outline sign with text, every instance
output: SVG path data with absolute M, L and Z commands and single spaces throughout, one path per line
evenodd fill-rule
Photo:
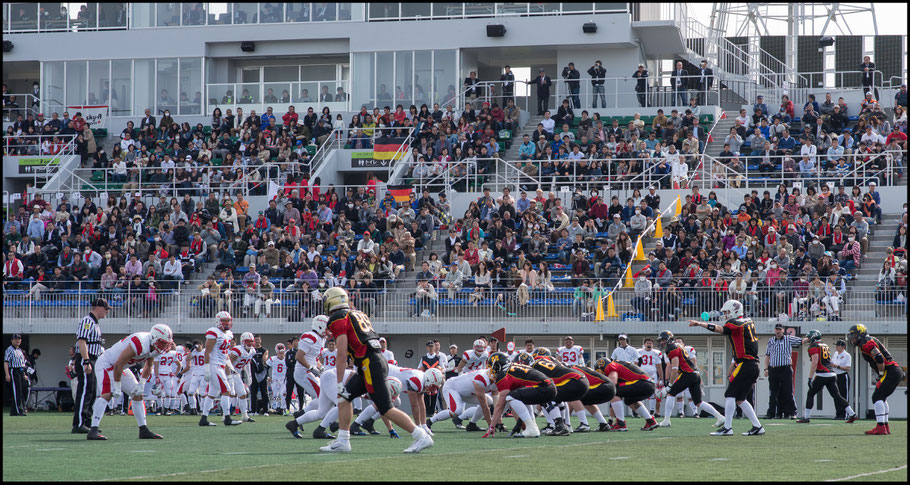
M 83 118 L 90 129 L 107 128 L 107 124 L 109 113 L 109 106 L 103 105 L 93 105 L 91 106 L 68 106 L 67 109 L 73 115 L 77 112 L 81 112 Z
M 385 168 L 389 166 L 390 160 L 388 159 L 375 159 L 373 151 L 356 151 L 351 153 L 351 168 Z
M 33 174 L 37 173 L 41 174 L 55 171 L 58 164 L 59 164 L 60 158 L 55 158 L 51 156 L 44 157 L 34 157 L 20 158 L 18 162 L 20 174 Z

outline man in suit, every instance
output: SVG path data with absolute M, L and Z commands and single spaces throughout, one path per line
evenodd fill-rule
M 647 107 L 648 72 L 645 68 L 644 64 L 639 64 L 636 72 L 632 76 L 636 81 L 635 89 L 640 106 L 643 107 Z
M 545 69 L 540 67 L 538 76 L 532 80 L 524 82 L 527 84 L 535 84 L 537 87 L 537 107 L 538 115 L 541 116 L 548 110 L 548 105 L 550 94 L 550 88 L 552 84 L 550 77 L 545 74 Z
M 476 86 L 479 82 L 476 76 L 477 76 L 476 71 L 471 71 L 468 78 L 465 79 L 463 85 L 466 90 L 466 98 L 471 100 L 470 101 L 476 110 L 480 108 L 476 103 L 477 98 L 481 96 L 481 87 Z
M 505 107 L 509 99 L 514 99 L 514 75 L 511 70 L 509 64 L 504 67 L 504 73 L 500 76 L 502 95 L 501 106 Z
M 877 87 L 875 89 L 873 85 L 874 77 L 874 72 L 876 68 L 875 64 L 871 60 L 870 56 L 864 56 L 863 62 L 859 67 L 859 69 L 862 73 L 862 84 L 864 96 L 866 92 L 874 92 L 875 99 L 879 99 Z
M 680 107 L 688 105 L 687 93 L 688 85 L 688 71 L 684 69 L 681 61 L 677 61 L 675 70 L 673 71 L 672 80 L 672 86 L 674 87 L 675 99 Z
M 145 110 L 145 114 L 141 121 L 140 130 L 144 130 L 147 125 L 149 126 L 156 127 L 156 121 L 155 117 L 151 115 L 150 109 L 146 108 Z
M 701 63 L 698 74 L 699 76 L 697 80 L 697 105 L 706 105 L 706 92 L 711 89 L 713 85 L 713 70 L 707 67 L 707 60 L 702 60 Z

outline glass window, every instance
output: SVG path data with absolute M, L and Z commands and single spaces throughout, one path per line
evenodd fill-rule
M 337 3 L 313 3 L 313 21 L 335 21 L 337 17 L 336 7 Z
M 530 13 L 544 13 L 559 12 L 560 8 L 560 3 L 530 3 Z
M 562 6 L 564 12 L 591 12 L 593 7 L 593 3 L 563 3 L 563 8 Z
M 256 83 L 260 82 L 260 73 L 261 69 L 258 67 L 254 67 L 250 68 L 243 68 L 241 74 L 241 82 L 248 83 Z
M 430 3 L 425 3 L 417 2 L 415 3 L 402 3 L 401 8 L 401 16 L 407 18 L 426 17 L 430 17 Z
M 257 17 L 257 4 L 253 3 L 233 3 L 233 16 L 234 24 L 239 24 L 256 23 Z
M 316 103 L 318 90 L 319 88 L 318 83 L 314 82 L 301 82 L 292 84 L 293 94 L 292 101 L 296 103 L 307 103 L 304 107 L 311 107 Z M 302 106 L 299 111 L 305 112 Z
M 260 84 L 256 83 L 254 84 L 242 84 L 240 87 L 241 93 L 237 100 L 237 104 L 252 104 L 261 102 Z
M 2 3 L 3 25 L 3 30 L 6 31 L 10 30 L 10 23 L 9 25 L 10 17 L 10 11 L 11 5 L 7 3 Z
M 101 3 L 99 6 L 99 28 L 125 28 L 127 19 L 125 3 Z
M 396 55 L 395 99 L 396 104 L 400 103 L 404 105 L 406 111 L 413 102 L 413 51 L 398 51 Z
M 263 103 L 269 104 L 286 103 L 290 103 L 291 84 L 287 82 L 283 83 L 269 83 L 265 84 L 265 89 L 266 91 L 263 97 Z
M 417 51 L 415 54 L 414 66 L 415 70 L 415 82 L 414 101 L 418 108 L 423 104 L 427 104 L 432 109 L 432 104 L 429 100 L 428 93 L 432 92 L 432 73 L 431 69 L 432 63 L 432 51 Z
M 157 3 L 157 26 L 178 26 L 180 21 L 180 3 Z
M 434 65 L 433 86 L 434 92 L 432 98 L 434 102 L 438 102 L 442 107 L 449 103 L 453 105 L 458 93 L 456 89 L 458 82 L 456 59 L 457 54 L 455 50 L 438 50 L 433 52 L 434 58 Z
M 65 64 L 62 60 L 58 62 L 49 62 L 43 63 L 44 71 L 42 81 L 42 86 L 43 90 L 42 97 L 42 103 L 44 106 L 46 117 L 50 119 L 49 106 L 63 106 L 65 97 L 64 94 L 64 76 Z M 60 111 L 61 116 L 63 111 Z
M 80 7 L 78 15 L 78 23 L 73 23 L 72 26 L 78 26 L 80 30 L 93 30 L 97 29 L 98 21 L 98 3 L 87 3 Z M 78 4 L 69 4 L 72 5 L 80 5 Z
M 179 61 L 180 66 L 178 107 L 180 115 L 195 114 L 201 114 L 202 100 L 201 87 L 202 83 L 201 58 L 181 58 Z
M 110 61 L 89 61 L 88 105 L 109 105 L 108 94 L 110 87 Z
M 594 3 L 596 11 L 628 11 L 628 3 Z
M 41 31 L 63 31 L 67 29 L 68 20 L 68 16 L 66 7 L 60 4 L 47 6 L 43 3 L 39 10 L 41 14 Z M 8 4 L 4 4 L 4 9 L 8 8 Z
M 301 67 L 301 75 L 300 79 L 303 81 L 311 81 L 332 80 L 336 78 L 336 65 L 305 65 Z
M 352 3 L 338 3 L 338 21 L 347 21 L 352 20 Z M 353 8 L 358 10 L 358 11 L 362 12 L 363 4 L 358 4 L 357 6 L 353 6 Z M 354 20 L 362 20 L 361 15 L 358 14 L 358 18 Z
M 292 22 L 310 22 L 310 3 L 289 3 L 287 6 L 287 21 Z
M 493 3 L 465 3 L 465 16 L 493 16 Z M 559 4 L 556 3 L 557 9 Z
M 65 103 L 67 106 L 76 105 L 86 105 L 87 75 L 87 65 L 86 61 L 66 61 L 66 96 Z
M 279 23 L 284 22 L 284 3 L 260 3 L 259 13 L 260 23 Z
M 376 80 L 377 90 L 376 101 L 377 105 L 381 107 L 387 105 L 394 107 L 393 97 L 394 83 L 394 74 L 393 70 L 394 62 L 394 54 L 391 52 L 379 52 L 377 55 L 377 73 Z
M 528 2 L 519 3 L 496 3 L 497 14 L 526 14 L 528 11 Z
M 358 111 L 361 105 L 370 108 L 375 105 L 375 91 L 374 80 L 375 72 L 374 53 L 352 53 L 353 70 L 358 75 L 352 78 L 352 110 Z
M 222 25 L 231 23 L 230 5 L 227 3 L 209 3 L 207 12 L 209 25 Z
M 369 15 L 371 20 L 373 19 L 396 18 L 399 16 L 399 3 L 369 3 Z
M 178 94 L 178 63 L 177 59 L 159 59 L 157 65 L 157 83 L 156 106 L 156 113 L 161 114 L 165 111 L 169 111 L 172 116 L 177 114 L 176 101 Z
M 145 28 L 154 27 L 155 17 L 155 10 L 156 4 L 152 3 L 132 3 L 132 24 L 133 28 Z
M 137 115 L 142 115 L 145 109 L 150 109 L 154 114 L 155 90 L 155 63 L 154 59 L 141 59 L 134 61 L 134 108 L 133 112 Z
M 205 25 L 206 17 L 205 4 L 193 2 L 191 3 L 182 3 L 182 25 Z
M 451 3 L 441 2 L 439 3 L 432 3 L 432 15 L 435 17 L 463 17 L 463 3 Z
M 132 60 L 113 60 L 111 63 L 111 90 L 110 94 L 111 102 L 111 114 L 115 116 L 129 115 L 131 107 L 132 69 Z
M 726 373 L 726 364 L 723 351 L 714 351 L 712 354 L 712 370 L 713 374 L 712 379 L 712 384 L 716 386 L 724 385 Z
M 299 71 L 299 66 L 268 66 L 264 68 L 264 82 L 291 82 L 298 81 Z
M 33 31 L 37 29 L 37 21 L 38 3 L 15 3 L 11 5 L 11 30 L 16 31 L 20 31 L 24 30 Z

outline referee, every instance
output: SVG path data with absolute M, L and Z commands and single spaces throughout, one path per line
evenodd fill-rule
M 765 356 L 764 375 L 769 378 L 769 406 L 766 419 L 775 419 L 778 415 L 783 419 L 794 418 L 796 411 L 796 406 L 793 394 L 792 348 L 798 348 L 801 344 L 801 338 L 790 335 L 784 335 L 784 326 L 778 322 L 774 328 L 775 336 L 769 339 Z
M 852 356 L 846 350 L 846 341 L 842 339 L 838 339 L 835 344 L 836 350 L 831 359 L 832 366 L 836 375 L 836 382 L 839 394 L 850 403 L 851 399 L 849 394 L 850 384 L 850 377 L 849 372 L 852 366 Z M 836 406 L 836 412 L 835 419 L 845 419 L 846 415 L 845 408 L 841 408 L 840 406 Z
M 90 312 L 80 322 L 76 333 L 77 341 L 77 350 L 74 360 L 74 367 L 78 381 L 74 412 L 72 434 L 86 434 L 90 431 L 87 425 L 91 421 L 92 409 L 96 396 L 96 377 L 94 366 L 97 359 L 104 351 L 102 335 L 99 320 L 107 316 L 110 306 L 104 298 L 98 298 L 92 302 Z
M 13 334 L 11 338 L 11 345 L 5 350 L 4 365 L 6 382 L 10 383 L 11 393 L 11 401 L 10 416 L 26 416 L 26 411 L 24 405 L 26 401 L 25 388 L 25 372 L 26 361 L 24 353 L 20 348 L 22 338 L 20 334 Z

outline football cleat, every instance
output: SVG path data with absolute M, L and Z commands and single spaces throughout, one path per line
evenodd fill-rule
M 217 424 L 215 423 L 209 422 L 206 415 L 202 415 L 202 416 L 198 424 L 200 426 L 217 426 Z
M 379 432 L 375 430 L 374 425 L 375 420 L 371 419 L 369 419 L 361 425 L 361 428 L 371 435 L 377 435 L 381 434 Z
M 717 428 L 724 426 L 725 422 L 725 420 L 724 416 L 721 416 L 721 417 L 717 419 L 713 425 L 716 429 Z
M 549 423 L 546 427 L 540 430 L 542 435 L 546 435 L 548 436 L 553 432 L 555 428 L 550 424 Z
M 163 437 L 157 433 L 151 432 L 147 426 L 141 426 L 139 429 L 139 439 L 163 439 Z
M 569 431 L 567 427 L 563 424 L 564 425 L 557 426 L 550 434 L 550 436 L 567 436 L 569 435 Z
M 711 436 L 733 436 L 734 434 L 732 430 L 733 429 L 723 427 L 715 431 L 710 433 Z
M 420 426 L 430 437 L 435 436 L 431 429 L 430 428 L 427 424 L 420 425 Z
M 335 436 L 327 432 L 325 428 L 319 426 L 313 431 L 312 435 L 314 439 L 335 439 Z
M 337 421 L 331 423 L 329 428 L 331 432 L 337 432 L 339 428 L 339 425 Z
M 808 418 L 801 418 L 796 420 L 796 423 L 810 423 L 810 419 Z
M 607 432 L 611 431 L 611 426 L 607 423 L 600 423 L 598 429 L 595 431 L 602 432 Z
M 530 426 L 526 426 L 525 430 L 520 435 L 526 438 L 535 438 L 540 437 L 541 433 L 536 423 L 537 422 L 532 422 Z
M 465 431 L 471 432 L 474 431 L 482 431 L 482 430 L 476 423 L 472 422 L 471 422 L 465 427 Z
M 849 424 L 851 424 L 855 422 L 859 416 L 855 413 L 845 419 L 845 422 Z
M 247 422 L 255 422 L 255 420 L 248 416 L 242 421 Z
M 361 425 L 355 422 L 353 422 L 350 427 L 350 434 L 353 436 L 367 436 L 366 432 L 361 430 Z
M 101 435 L 97 427 L 92 427 L 87 434 L 87 440 L 107 440 L 106 436 Z
M 764 435 L 765 431 L 763 427 L 761 426 L 757 427 L 753 426 L 749 431 L 742 433 L 740 433 L 744 436 L 755 436 Z
M 88 427 L 84 426 L 79 426 L 81 427 L 73 427 L 72 430 L 72 434 L 86 434 L 90 431 Z
M 301 438 L 303 437 L 299 435 L 299 426 L 296 422 L 295 420 L 292 420 L 286 423 L 286 429 L 288 429 L 295 438 Z
M 889 423 L 885 423 L 885 430 L 887 435 L 890 435 L 890 428 Z
M 888 430 L 885 425 L 881 424 L 877 424 L 874 428 L 865 432 L 866 435 L 885 435 L 890 434 Z
M 668 421 L 662 421 L 659 423 L 659 427 L 664 427 L 668 428 L 671 427 L 671 423 Z
M 319 448 L 320 451 L 325 452 L 335 452 L 346 453 L 351 451 L 350 441 L 341 441 L 336 439 L 325 446 Z
M 432 447 L 434 443 L 433 439 L 427 434 L 423 434 L 412 443 L 409 447 L 404 450 L 404 453 L 418 453 L 423 450 Z
M 656 420 L 652 417 L 651 419 L 646 420 L 645 424 L 641 429 L 641 431 L 650 431 L 655 429 L 659 426 Z
M 242 424 L 242 422 L 237 420 L 234 420 L 229 414 L 225 416 L 224 415 L 223 422 L 225 426 L 231 426 L 238 425 Z
M 611 427 L 611 431 L 618 432 L 624 432 L 628 431 L 628 429 L 625 421 L 616 420 Z
M 452 420 L 456 428 L 460 429 L 464 429 L 464 424 L 463 426 L 462 421 L 459 417 L 455 416 Z
M 575 429 L 574 432 L 578 433 L 589 432 L 591 429 L 589 425 L 584 423 L 580 423 Z

